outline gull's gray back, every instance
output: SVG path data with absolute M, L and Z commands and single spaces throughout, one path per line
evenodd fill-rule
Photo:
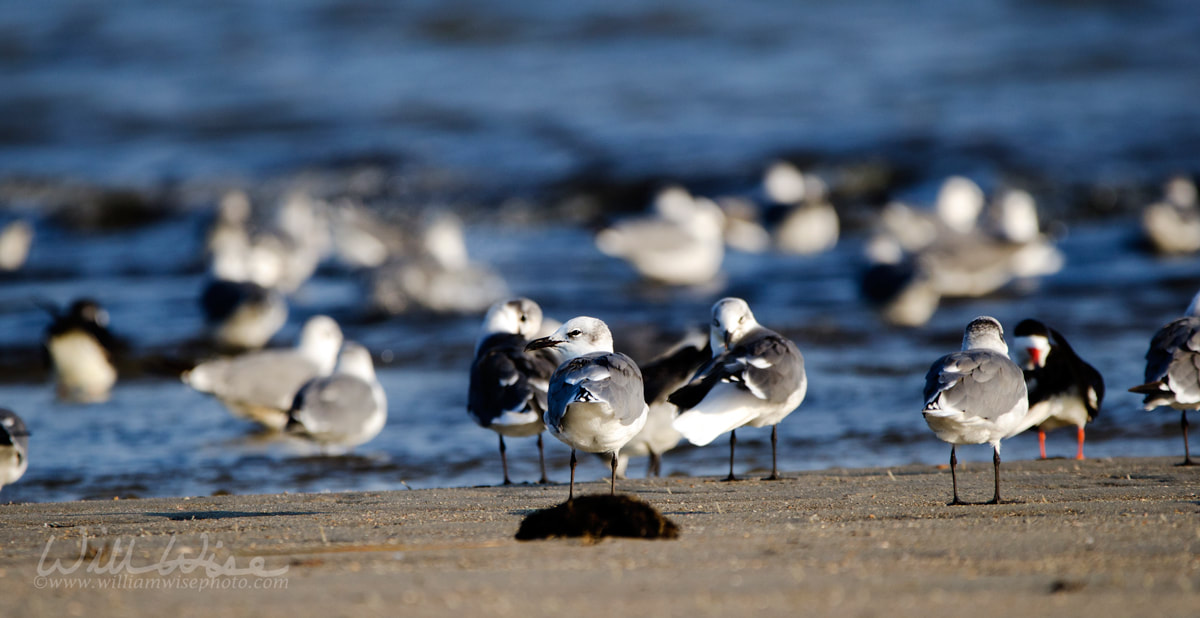
M 562 364 L 554 373 L 550 382 L 548 408 L 545 416 L 547 424 L 558 425 L 565 414 L 568 405 L 577 401 L 603 401 L 609 404 L 617 420 L 624 425 L 633 425 L 641 415 L 645 406 L 642 375 L 637 365 L 627 356 L 620 353 L 594 352 L 570 360 Z
M 926 376 L 924 393 L 926 408 L 935 405 L 960 411 L 966 415 L 993 420 L 1013 409 L 1014 402 L 1027 398 L 1022 371 L 1005 355 L 989 350 L 966 350 L 949 354 L 935 361 Z

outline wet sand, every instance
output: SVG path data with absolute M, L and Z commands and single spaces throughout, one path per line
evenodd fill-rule
M 792 473 L 779 482 L 679 478 L 621 481 L 618 488 L 652 503 L 682 528 L 675 541 L 607 539 L 594 544 L 576 539 L 518 542 L 513 537 L 524 514 L 563 501 L 564 485 L 72 502 L 0 505 L 0 616 L 146 614 L 175 616 L 444 615 L 694 616 L 735 614 L 873 616 L 994 615 L 1195 616 L 1200 609 L 1200 467 L 1176 468 L 1174 459 L 1007 461 L 1003 469 L 1003 505 L 950 506 L 949 470 L 926 466 Z M 965 500 L 987 500 L 991 494 L 991 462 L 961 465 L 960 490 Z M 607 483 L 589 482 L 577 487 L 585 493 L 607 491 Z M 118 574 L 88 573 L 90 565 L 117 567 Z M 72 570 L 86 536 L 85 562 Z M 276 578 L 256 574 L 287 569 Z

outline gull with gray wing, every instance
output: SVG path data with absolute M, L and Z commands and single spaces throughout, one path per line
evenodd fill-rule
M 487 313 L 476 349 L 476 355 L 471 367 L 468 400 L 468 412 L 480 426 L 491 429 L 499 435 L 499 444 L 505 485 L 511 484 L 507 467 L 505 437 L 537 436 L 542 484 L 547 482 L 542 434 L 545 427 L 542 417 L 547 407 L 547 392 L 551 375 L 557 367 L 557 359 L 549 349 L 526 352 L 525 347 L 542 326 L 543 314 L 537 303 L 527 298 L 517 298 L 494 304 Z
M 708 444 L 725 432 L 730 432 L 730 472 L 726 480 L 734 480 L 733 459 L 737 428 L 747 425 L 754 427 L 772 426 L 772 472 L 768 479 L 777 479 L 777 425 L 801 404 L 808 390 L 803 356 L 792 341 L 758 323 L 746 302 L 739 298 L 724 298 L 713 305 L 710 335 L 713 358 L 697 371 L 691 382 L 671 395 L 668 400 L 683 410 L 672 425 L 690 442 L 699 446 Z
M 644 400 L 643 378 L 639 367 L 626 355 L 614 352 L 611 332 L 604 322 L 596 318 L 581 316 L 569 320 L 549 336 L 530 342 L 525 349 L 529 351 L 550 348 L 557 350 L 563 360 L 551 377 L 548 393 L 548 406 L 543 419 L 551 434 L 571 447 L 571 475 L 569 500 L 573 498 L 573 488 L 577 449 L 588 452 L 609 454 L 612 472 L 610 493 L 614 493 L 619 450 L 644 428 L 649 409 Z
M 0 487 L 14 483 L 22 477 L 28 466 L 29 431 L 21 418 L 11 410 L 0 408 Z
M 270 429 L 281 430 L 288 423 L 288 412 L 296 394 L 303 385 L 313 378 L 327 376 L 333 371 L 343 339 L 341 330 L 333 319 L 319 314 L 309 319 L 303 327 L 298 345 L 294 348 L 256 351 L 229 358 L 222 358 L 206 361 L 180 376 L 184 382 L 199 392 L 212 394 L 226 406 L 235 416 L 256 422 Z
M 950 459 L 953 489 L 952 505 L 963 504 L 957 496 L 956 462 L 956 445 L 990 443 L 993 448 L 995 497 L 988 503 L 1000 504 L 999 476 L 1001 440 L 1019 431 L 1028 411 L 1027 390 L 1021 370 L 1010 360 L 1001 324 L 993 317 L 981 316 L 971 321 L 965 329 L 961 351 L 945 355 L 933 363 L 925 377 L 923 417 L 938 438 L 952 444 Z
M 1200 292 L 1193 299 L 1184 317 L 1175 320 L 1162 327 L 1153 337 L 1146 355 L 1146 365 L 1143 384 L 1128 390 L 1144 395 L 1144 409 L 1151 410 L 1160 406 L 1168 406 L 1181 411 L 1181 427 L 1184 439 L 1185 459 L 1179 465 L 1196 465 L 1191 459 L 1188 441 L 1188 428 L 1187 411 L 1200 409 Z
M 334 374 L 327 377 L 316 378 L 306 384 L 297 394 L 289 412 L 287 431 L 300 435 L 320 445 L 324 452 L 340 452 L 367 442 L 379 434 L 386 422 L 387 408 L 385 393 L 377 379 L 369 351 L 360 344 L 348 341 L 343 345 Z

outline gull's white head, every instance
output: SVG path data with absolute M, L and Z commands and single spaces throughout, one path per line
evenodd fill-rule
M 549 336 L 532 341 L 526 346 L 526 350 L 551 349 L 556 350 L 564 361 L 594 352 L 613 352 L 613 341 L 611 332 L 604 322 L 593 317 L 581 316 L 570 319 Z
M 951 176 L 945 180 L 939 191 L 936 201 L 936 212 L 946 225 L 955 231 L 961 233 L 970 232 L 975 226 L 984 204 L 984 194 L 978 185 L 973 181 L 967 178 L 959 176 Z
M 1013 243 L 1023 244 L 1034 241 L 1040 233 L 1035 199 L 1028 192 L 1021 190 L 1012 190 L 1004 193 L 994 205 L 992 213 L 993 221 L 999 234 L 1006 240 Z
M 506 300 L 493 304 L 489 309 L 485 317 L 481 335 L 481 339 L 491 334 L 502 333 L 518 334 L 528 339 L 534 338 L 541 328 L 543 317 L 541 307 L 534 301 L 524 297 Z
M 962 345 L 963 350 L 987 349 L 1008 355 L 1008 348 L 1005 342 L 1003 328 L 999 321 L 989 316 L 981 316 L 972 320 L 965 328 Z
M 336 373 L 356 377 L 368 382 L 375 382 L 375 373 L 370 352 L 362 345 L 352 341 L 346 341 L 343 345 L 337 361 Z
M 1192 180 L 1185 176 L 1175 176 L 1168 180 L 1164 188 L 1166 200 L 1176 206 L 1187 208 L 1195 206 L 1197 201 L 1197 190 L 1196 186 Z
M 778 204 L 796 204 L 804 200 L 807 194 L 806 180 L 803 174 L 793 165 L 784 161 L 777 161 L 770 166 L 764 175 L 763 187 L 769 199 Z
M 317 364 L 321 375 L 328 375 L 333 371 L 338 355 L 338 350 L 342 347 L 343 335 L 338 325 L 332 318 L 322 315 L 317 315 L 309 319 L 305 324 L 302 330 L 298 347 L 303 355 Z
M 677 222 L 686 222 L 691 216 L 694 209 L 694 198 L 688 190 L 678 185 L 670 185 L 660 190 L 654 199 L 653 208 L 658 215 L 665 219 Z
M 738 342 L 747 334 L 759 326 L 747 302 L 739 298 L 730 297 L 720 300 L 714 304 L 712 310 L 712 321 L 710 331 L 710 341 L 712 345 L 714 356 L 726 351 Z

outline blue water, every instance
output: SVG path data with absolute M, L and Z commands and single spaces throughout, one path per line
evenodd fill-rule
M 757 168 L 763 158 L 780 151 L 920 157 L 921 166 L 962 171 L 993 169 L 996 159 L 1057 178 L 1092 181 L 1117 178 L 1156 179 L 1166 172 L 1198 169 L 1200 66 L 1200 13 L 1189 0 L 1075 2 L 1056 0 L 778 2 L 696 1 L 371 2 L 364 0 L 250 0 L 238 3 L 70 0 L 48 4 L 5 0 L 0 18 L 0 170 L 140 183 L 230 175 L 241 177 L 366 156 L 447 172 L 464 184 L 501 189 L 534 187 L 587 169 L 628 176 L 694 176 Z
M 358 280 L 327 268 L 293 297 L 291 319 L 276 341 L 289 344 L 307 315 L 328 312 L 377 355 L 390 406 L 384 433 L 346 459 L 318 459 L 306 445 L 255 435 L 214 401 L 185 388 L 162 364 L 199 333 L 203 229 L 216 184 L 274 184 L 304 168 L 348 182 L 346 165 L 365 160 L 386 169 L 393 193 L 467 205 L 471 254 L 501 271 L 514 291 L 537 299 L 554 318 L 593 314 L 613 325 L 618 347 L 642 359 L 655 352 L 649 335 L 705 320 L 711 302 L 725 293 L 747 297 L 762 322 L 793 337 L 806 357 L 811 390 L 803 406 L 780 426 L 780 464 L 785 470 L 945 461 L 948 453 L 919 416 L 921 382 L 931 360 L 958 347 L 962 325 L 977 314 L 995 315 L 1007 325 L 1037 315 L 1062 331 L 1109 382 L 1109 398 L 1087 437 L 1089 457 L 1180 454 L 1177 414 L 1144 412 L 1126 388 L 1141 381 L 1143 353 L 1154 330 L 1181 312 L 1200 285 L 1200 261 L 1150 258 L 1136 248 L 1136 219 L 1126 210 L 1058 220 L 1067 267 L 1032 290 L 943 306 L 928 327 L 906 332 L 883 327 L 857 297 L 861 234 L 853 231 L 831 254 L 810 258 L 730 254 L 722 288 L 695 292 L 649 290 L 622 264 L 598 254 L 587 231 L 538 198 L 567 179 L 706 178 L 713 190 L 744 189 L 770 157 L 789 152 L 834 171 L 843 161 L 886 160 L 916 174 L 894 191 L 925 196 L 944 173 L 966 173 L 991 186 L 1009 177 L 1038 179 L 1039 199 L 1062 198 L 1068 188 L 1158 183 L 1167 172 L 1200 171 L 1200 12 L 1187 0 L 1148 2 L 999 1 L 851 2 L 485 2 L 249 1 L 237 3 L 124 1 L 0 2 L 0 217 L 33 215 L 38 233 L 26 271 L 0 281 L 0 404 L 20 412 L 33 430 L 31 468 L 0 499 L 38 501 L 138 496 L 450 486 L 495 483 L 500 477 L 495 434 L 475 426 L 465 413 L 467 372 L 480 317 L 364 319 Z M 47 318 L 30 300 L 68 301 L 82 294 L 102 300 L 139 363 L 104 404 L 81 406 L 58 402 L 36 352 Z M 45 215 L 37 191 L 10 179 L 35 177 L 56 196 L 78 183 L 181 188 L 184 204 L 156 222 L 115 231 L 80 231 Z M 721 441 L 704 449 L 681 447 L 664 458 L 666 474 L 724 474 L 727 451 Z M 739 431 L 738 470 L 770 465 L 767 430 Z M 510 440 L 510 463 L 516 480 L 536 479 L 536 450 L 531 440 Z M 528 199 L 532 215 L 518 221 L 490 216 L 509 197 Z M 1005 441 L 1006 460 L 1036 457 L 1033 435 Z M 567 448 L 548 437 L 552 478 L 566 480 Z M 1075 452 L 1066 430 L 1049 435 L 1052 456 Z M 982 447 L 959 449 L 962 460 L 986 462 L 991 454 Z M 601 478 L 607 469 L 586 457 L 580 478 Z

